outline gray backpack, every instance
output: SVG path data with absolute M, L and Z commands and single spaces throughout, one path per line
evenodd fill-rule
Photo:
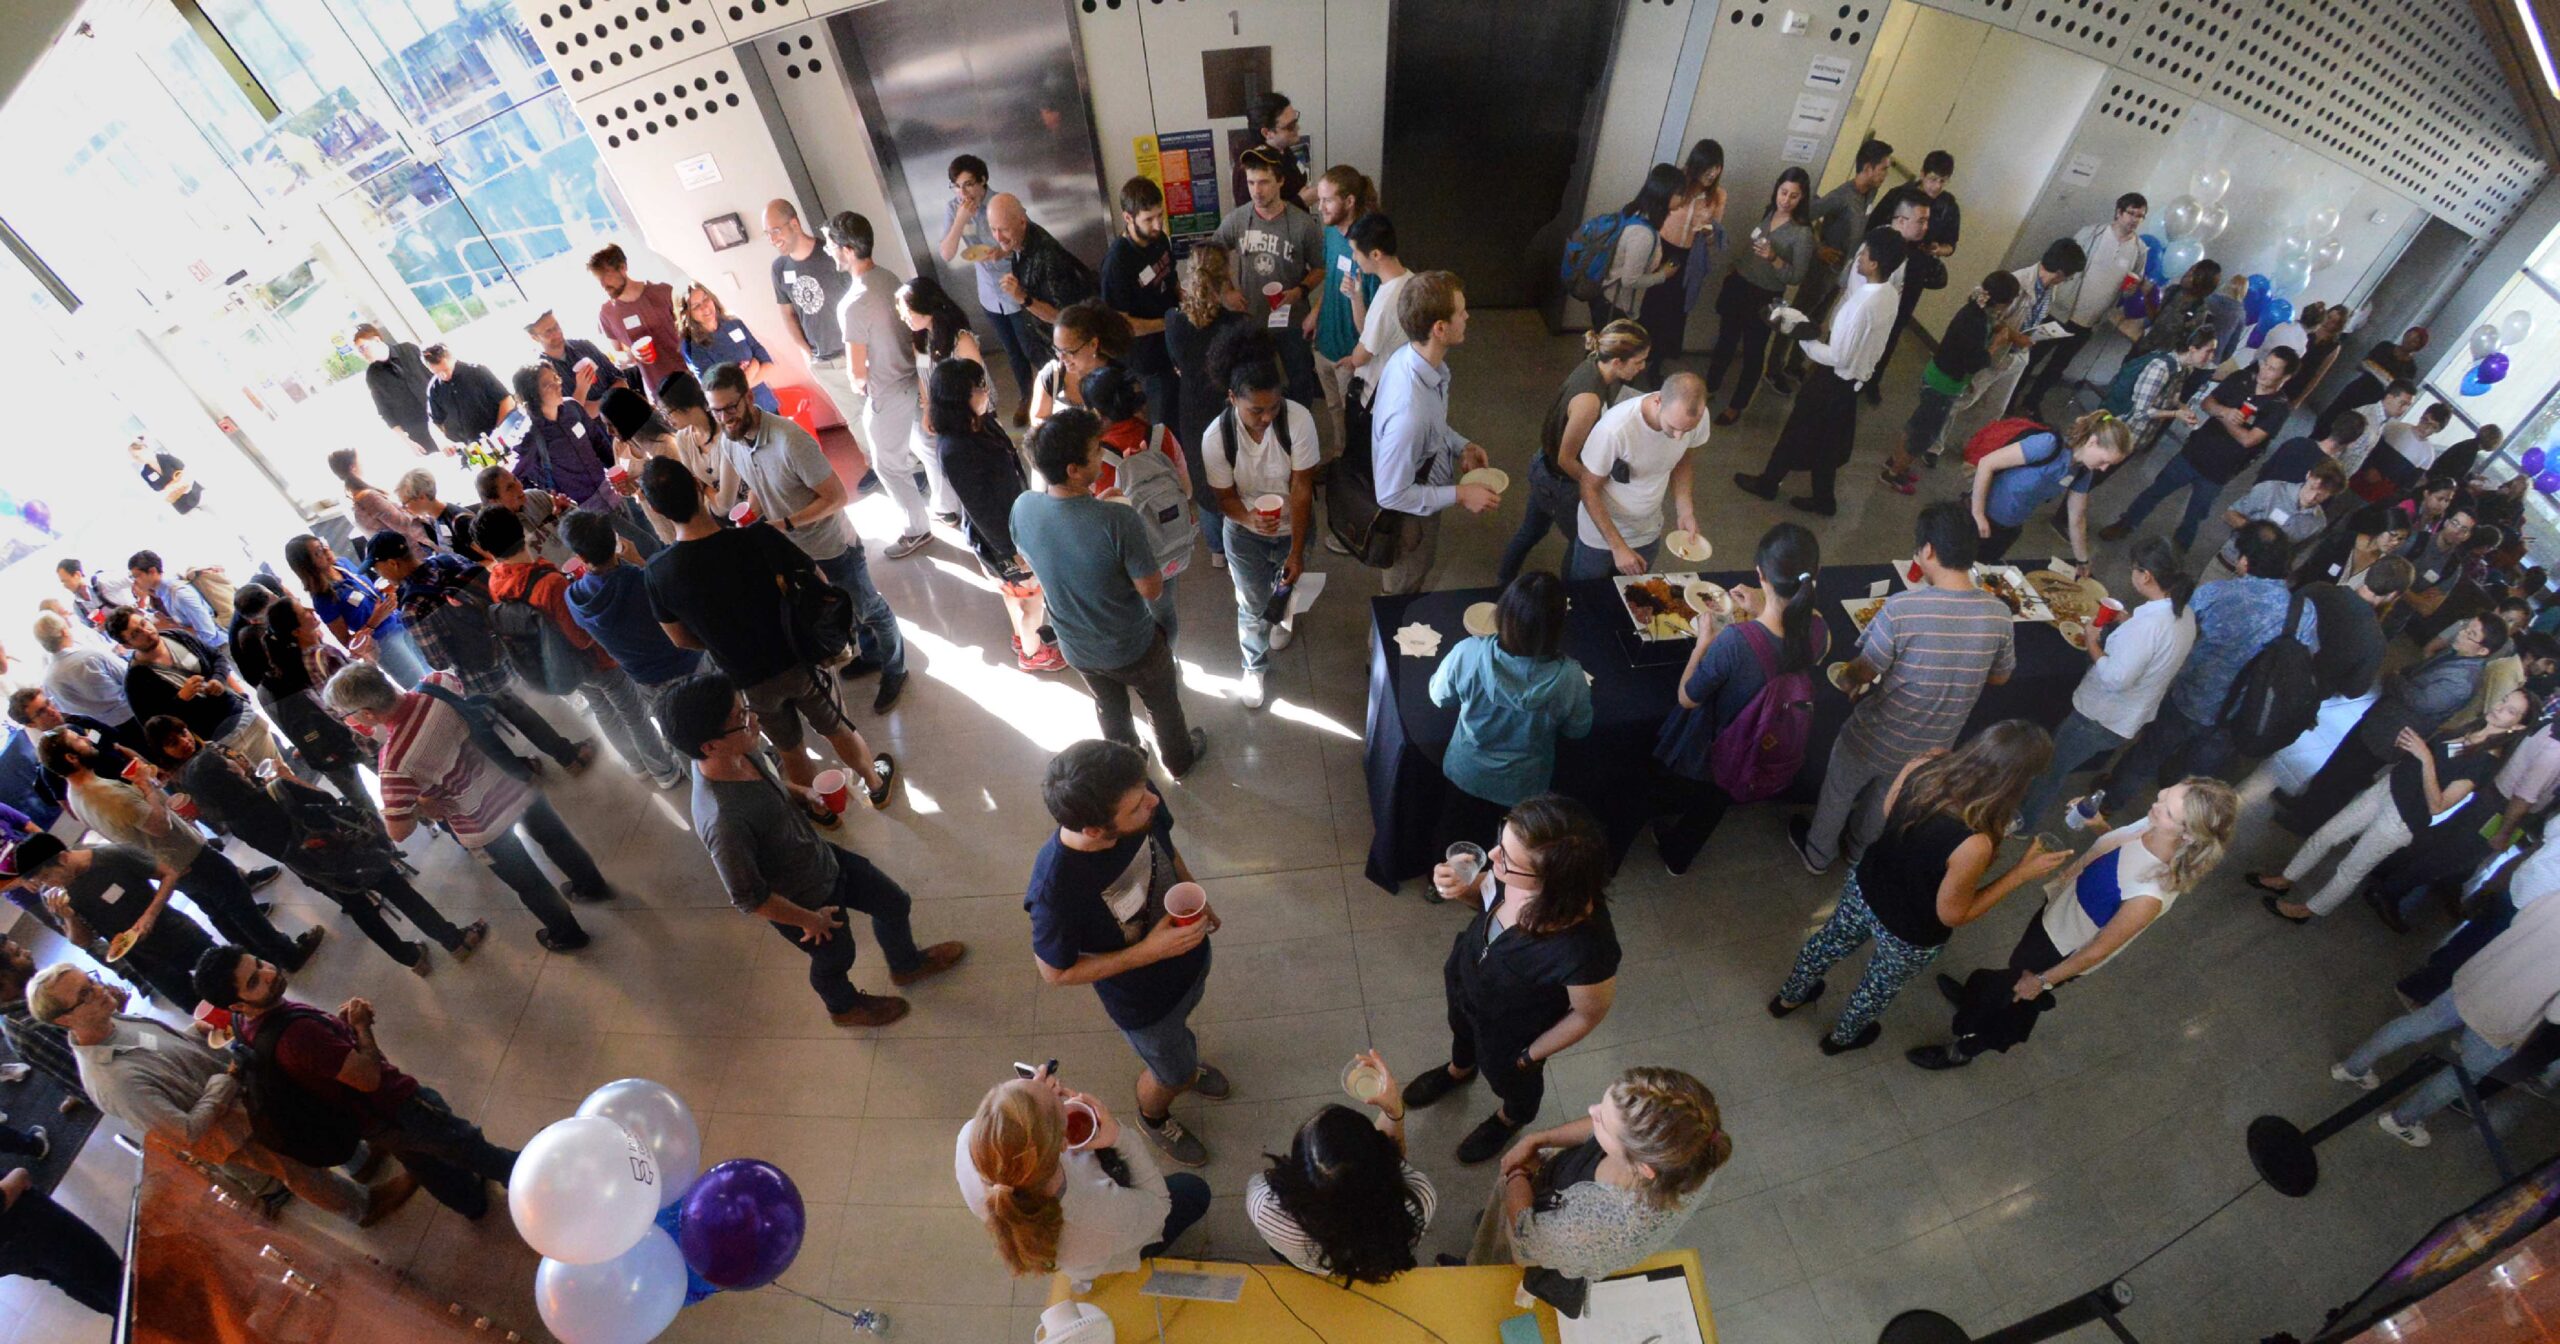
M 1166 578 L 1173 578 L 1189 566 L 1197 531 L 1195 509 L 1177 462 L 1180 449 L 1169 430 L 1158 429 L 1161 450 L 1123 456 L 1105 448 L 1115 470 L 1115 486 L 1139 515 L 1150 549 Z

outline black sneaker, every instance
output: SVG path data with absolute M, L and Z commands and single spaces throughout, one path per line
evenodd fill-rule
M 910 676 L 905 670 L 894 673 L 883 672 L 871 707 L 875 714 L 883 714 L 889 711 L 900 697 Z
M 839 677 L 844 680 L 855 680 L 863 677 L 880 673 L 885 665 L 880 660 L 867 657 L 856 657 L 841 665 L 838 670 Z
M 534 935 L 537 942 L 544 950 L 554 953 L 569 953 L 585 948 L 591 941 L 591 936 L 582 931 L 566 936 L 555 935 L 549 929 L 538 929 Z
M 1810 818 L 1802 816 L 1791 817 L 1787 824 L 1787 840 L 1808 873 L 1817 876 L 1826 874 L 1830 866 L 1828 862 L 1818 864 L 1813 858 L 1810 843 Z
M 1965 985 L 1950 974 L 1940 973 L 1935 976 L 1935 983 L 1942 997 L 1951 1005 L 1961 1009 L 1965 1004 Z
M 1207 1164 L 1208 1155 L 1203 1142 L 1169 1114 L 1161 1121 L 1151 1120 L 1141 1112 L 1138 1116 L 1138 1127 L 1166 1158 L 1182 1165 L 1196 1168 Z
M 1766 1007 L 1770 1016 L 1781 1019 L 1820 998 L 1827 988 L 1827 980 L 1817 978 L 1811 990 L 1803 1000 L 1792 1003 L 1787 1002 L 1783 996 L 1783 990 L 1769 1001 Z
M 1778 497 L 1778 490 L 1774 485 L 1766 484 L 1757 476 L 1747 473 L 1738 472 L 1733 474 L 1732 479 L 1735 486 L 1746 493 L 1773 503 Z
M 261 890 L 275 882 L 281 875 L 281 867 L 270 865 L 249 870 L 242 875 L 248 888 L 252 891 Z
M 614 899 L 617 894 L 609 884 L 600 884 L 591 888 L 574 882 L 564 884 L 562 891 L 566 899 L 581 903 L 596 903 Z
M 1972 1056 L 1965 1054 L 1952 1045 L 1933 1045 L 1906 1050 L 1906 1059 L 1914 1065 L 1925 1070 L 1942 1071 L 1960 1068 L 1972 1062 Z
M 1407 1109 L 1428 1107 L 1473 1079 L 1472 1073 L 1465 1081 L 1452 1077 L 1445 1064 L 1433 1067 L 1408 1082 L 1403 1090 L 1402 1099 Z
M 885 810 L 892 796 L 897 773 L 897 766 L 893 757 L 886 753 L 878 753 L 873 758 L 874 770 L 879 780 L 878 788 L 867 790 L 867 799 L 874 810 Z
M 1190 760 L 1183 770 L 1170 772 L 1175 780 L 1182 780 L 1198 769 L 1207 752 L 1208 738 L 1205 729 L 1194 727 L 1189 731 Z
M 327 929 L 315 926 L 296 936 L 292 941 L 295 952 L 294 968 L 297 969 L 308 961 L 325 937 Z
M 1456 1155 L 1463 1165 L 1475 1165 L 1499 1156 L 1523 1126 L 1509 1122 L 1498 1108 L 1469 1132 L 1457 1146 Z
M 1232 1096 L 1232 1086 L 1230 1080 L 1212 1065 L 1201 1063 L 1189 1090 L 1202 1098 L 1212 1100 L 1225 1100 Z
M 1823 1055 L 1832 1056 L 1864 1049 L 1874 1044 L 1881 1034 L 1881 1021 L 1872 1021 L 1846 1042 L 1837 1041 L 1832 1034 L 1825 1034 L 1818 1042 Z

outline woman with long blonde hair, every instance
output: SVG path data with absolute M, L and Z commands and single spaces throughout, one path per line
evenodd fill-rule
M 1622 1074 L 1580 1120 L 1524 1135 L 1502 1155 L 1500 1178 L 1469 1255 L 1469 1263 L 1532 1265 L 1568 1282 L 1532 1273 L 1533 1287 L 1551 1299 L 1578 1294 L 1587 1282 L 1621 1271 L 1669 1247 L 1702 1199 L 1710 1179 L 1731 1157 L 1733 1149 L 1713 1093 L 1691 1075 L 1668 1067 L 1638 1066 Z
M 1980 970 L 1963 983 L 1941 974 L 1940 989 L 1959 1003 L 1950 1043 L 1907 1050 L 1909 1062 L 1930 1071 L 1959 1068 L 1986 1051 L 2004 1051 L 2028 1038 L 2038 1016 L 2055 1005 L 2054 988 L 2102 967 L 2218 867 L 2239 820 L 2239 798 L 2232 788 L 2212 778 L 2191 777 L 2160 791 L 2143 819 L 2109 832 L 2048 886 L 2045 909 L 2025 927 L 2003 970 Z
M 1161 1174 L 1148 1143 L 1121 1143 L 1122 1129 L 1098 1098 L 1068 1089 L 1045 1071 L 1038 1077 L 1009 1080 L 989 1090 L 956 1139 L 954 1173 L 964 1201 L 988 1229 L 999 1257 L 1016 1276 L 1064 1273 L 1081 1293 L 1102 1275 L 1135 1270 L 1143 1259 L 1155 1255 L 1205 1214 L 1211 1196 L 1205 1180 L 1187 1173 Z
M 1880 1016 L 1904 985 L 1940 956 L 1954 929 L 1978 919 L 2023 883 L 2050 875 L 2070 858 L 2037 842 L 2001 878 L 1986 879 L 2000 843 L 2030 786 L 2049 763 L 2053 743 L 2043 727 L 2015 718 L 1992 725 L 1954 750 L 1925 754 L 1904 767 L 1882 802 L 1886 826 L 1855 865 L 1831 918 L 1805 942 L 1785 983 L 1767 1007 L 1772 1017 L 1785 1017 L 1824 993 L 1823 972 L 1871 938 L 1876 944 L 1860 983 L 1820 1049 L 1830 1055 L 1867 1047 L 1881 1034 Z

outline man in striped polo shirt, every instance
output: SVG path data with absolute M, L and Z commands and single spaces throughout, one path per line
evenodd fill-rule
M 1814 815 L 1790 819 L 1787 836 L 1809 872 L 1820 876 L 1843 854 L 1854 861 L 1882 830 L 1882 798 L 1903 766 L 1925 753 L 1952 745 L 1970 716 L 1984 685 L 2006 682 L 2016 663 L 2010 611 L 2005 601 L 1976 587 L 1970 575 L 1979 537 L 1964 504 L 1948 501 L 1927 506 L 1916 519 L 1914 560 L 1921 583 L 1891 596 L 1864 631 L 1858 651 L 1843 675 L 1856 704 L 1830 755 Z
M 518 832 L 519 826 L 569 878 L 568 895 L 591 902 L 615 895 L 593 859 L 519 763 L 495 759 L 477 743 L 473 720 L 466 718 L 459 680 L 450 672 L 431 672 L 414 692 L 403 692 L 370 663 L 358 662 L 343 668 L 326 683 L 326 707 L 383 743 L 378 770 L 386 832 L 395 843 L 405 841 L 424 820 L 442 821 L 459 843 L 509 887 L 542 924 L 534 937 L 547 952 L 566 953 L 584 947 L 590 939 L 567 903 L 534 862 Z

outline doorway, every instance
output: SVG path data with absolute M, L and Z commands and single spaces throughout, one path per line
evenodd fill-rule
M 1405 253 L 1465 277 L 1470 307 L 1535 307 L 1546 298 L 1564 239 L 1578 222 L 1568 214 L 1583 195 L 1578 169 L 1589 162 L 1624 0 L 1562 6 L 1545 0 L 1395 0 L 1390 38 L 1383 184 Z

